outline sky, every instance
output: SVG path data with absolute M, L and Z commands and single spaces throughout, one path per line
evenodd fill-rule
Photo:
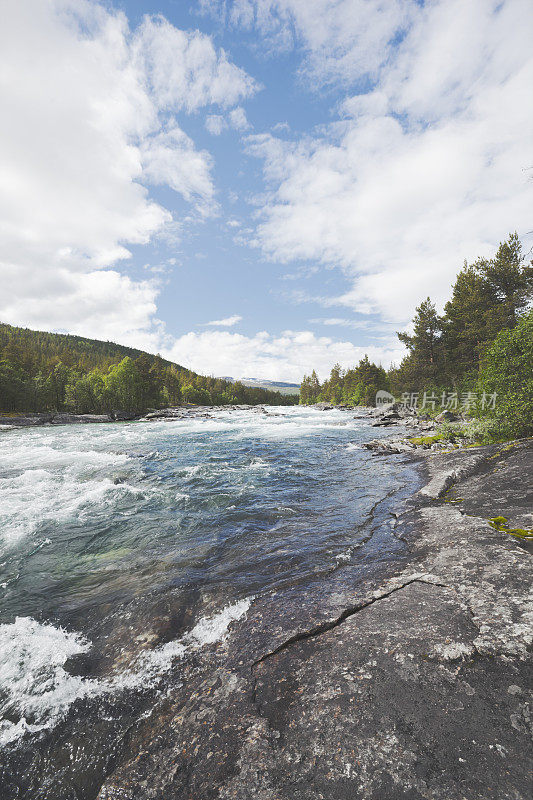
M 526 253 L 533 245 L 533 9 L 531 0 L 256 0 L 1 0 L 0 70 L 0 320 L 12 324 L 109 340 L 155 352 L 203 374 L 299 382 L 314 367 L 323 380 L 335 362 L 351 367 L 365 354 L 382 365 L 398 364 L 404 351 L 394 332 L 407 328 L 416 306 L 429 294 L 441 310 L 463 261 L 491 255 L 512 230 L 520 234 Z

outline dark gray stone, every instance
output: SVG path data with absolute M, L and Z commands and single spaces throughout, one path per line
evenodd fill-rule
M 111 422 L 112 420 L 110 415 L 77 414 L 63 413 L 58 413 L 53 415 L 51 422 L 52 425 L 75 424 L 80 423 L 98 423 Z
M 530 683 L 531 605 L 527 603 L 531 576 L 530 556 L 509 537 L 490 528 L 484 519 L 463 513 L 459 505 L 439 498 L 453 480 L 463 482 L 453 487 L 473 509 L 476 502 L 485 514 L 482 474 L 490 474 L 491 491 L 514 503 L 516 470 L 531 477 L 532 443 L 519 445 L 505 455 L 501 447 L 430 456 L 422 463 L 428 482 L 416 500 L 392 519 L 393 533 L 410 547 L 409 562 L 387 576 L 341 591 L 335 581 L 320 585 L 319 599 L 299 605 L 294 590 L 256 601 L 229 641 L 181 668 L 182 685 L 131 738 L 129 759 L 125 758 L 100 788 L 99 800 L 208 800 L 464 800 L 527 800 L 531 793 L 528 688 Z
M 127 412 L 120 410 L 114 410 L 111 412 L 111 416 L 114 421 L 128 421 L 136 419 L 138 415 L 131 412 Z
M 26 427 L 42 425 L 51 422 L 54 414 L 48 413 L 40 414 L 36 413 L 34 414 L 25 414 L 9 416 L 0 416 L 0 426 L 5 425 L 15 427 Z

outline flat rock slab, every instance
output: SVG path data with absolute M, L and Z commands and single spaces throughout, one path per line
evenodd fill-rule
M 256 704 L 272 730 L 277 731 L 277 763 L 264 778 L 275 790 L 271 796 L 296 800 L 307 798 L 371 798 L 377 800 L 408 798 L 527 798 L 531 785 L 521 735 L 526 729 L 527 676 L 522 662 L 502 663 L 472 654 L 472 642 L 477 632 L 470 616 L 450 589 L 414 582 L 354 614 L 335 629 L 299 643 L 256 666 Z
M 45 800 L 329 800 L 531 800 L 533 762 L 529 698 L 533 618 L 531 555 L 510 536 L 487 525 L 489 502 L 523 520 L 529 512 L 525 488 L 531 485 L 533 442 L 426 456 L 421 462 L 427 488 L 368 534 L 368 561 L 344 565 L 331 574 L 257 599 L 227 639 L 175 664 L 157 700 L 130 695 L 104 709 L 79 708 L 46 743 L 30 744 L 5 797 Z M 91 751 L 91 732 L 108 728 L 109 747 Z M 116 662 L 111 640 L 99 668 L 105 673 Z M 119 643 L 122 656 L 130 636 L 126 619 Z M 43 778 L 42 765 L 48 761 L 55 768 Z M 165 608 L 159 609 L 163 634 Z M 117 724 L 126 717 L 127 731 Z
M 533 615 L 530 593 L 532 572 L 530 556 L 508 535 L 494 530 L 481 518 L 440 497 L 453 481 L 464 481 L 454 488 L 473 511 L 486 508 L 483 476 L 488 476 L 490 495 L 504 498 L 499 508 L 512 508 L 516 498 L 516 474 L 531 475 L 531 441 L 505 451 L 497 447 L 439 455 L 424 461 L 430 490 L 418 496 L 411 508 L 397 516 L 394 533 L 410 546 L 410 563 L 377 585 L 358 586 L 351 595 L 331 590 L 330 615 L 317 615 L 315 625 L 302 610 L 302 625 L 280 597 L 258 601 L 221 651 L 219 666 L 199 663 L 183 674 L 184 692 L 169 699 L 157 723 L 140 730 L 132 744 L 137 756 L 123 763 L 102 786 L 98 800 L 209 800 L 490 800 L 530 800 L 532 759 L 528 691 L 531 686 L 530 654 Z M 282 625 L 290 618 L 284 639 Z M 261 634 L 261 647 L 252 645 Z M 272 626 L 269 649 L 268 620 Z
M 455 502 L 464 513 L 487 519 L 502 516 L 508 519 L 510 527 L 533 529 L 533 448 L 530 441 L 522 441 L 513 446 L 506 445 L 499 447 L 496 453 L 487 457 L 483 469 L 450 489 L 446 499 Z

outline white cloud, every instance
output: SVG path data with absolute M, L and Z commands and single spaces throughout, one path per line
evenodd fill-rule
M 210 134 L 217 136 L 230 127 L 238 131 L 244 131 L 249 130 L 251 126 L 247 118 L 245 110 L 240 105 L 229 112 L 227 119 L 221 115 L 217 114 L 207 115 L 205 122 L 205 126 Z
M 177 124 L 173 123 L 168 128 L 145 140 L 140 147 L 143 169 L 143 180 L 152 184 L 163 184 L 169 186 L 184 197 L 189 202 L 196 200 L 199 210 L 207 214 L 213 207 L 214 188 L 210 173 L 212 162 L 210 154 L 205 151 L 197 151 L 191 139 L 181 130 Z
M 227 127 L 226 121 L 222 115 L 213 114 L 207 116 L 205 122 L 205 126 L 208 132 L 213 135 L 217 136 L 221 134 Z
M 384 342 L 382 347 L 359 347 L 348 341 L 336 341 L 329 337 L 317 337 L 312 331 L 293 331 L 289 330 L 275 336 L 263 331 L 249 337 L 227 331 L 207 331 L 199 333 L 191 332 L 177 339 L 172 346 L 161 352 L 166 357 L 198 372 L 217 376 L 230 375 L 237 378 L 245 376 L 266 379 L 298 382 L 315 367 L 321 379 L 327 378 L 333 364 L 337 362 L 346 368 L 355 364 L 367 353 L 371 359 L 387 365 L 393 361 L 400 362 L 401 350 L 394 341 Z
M 259 32 L 264 45 L 273 50 L 301 49 L 305 53 L 301 71 L 314 85 L 334 82 L 351 83 L 366 76 L 375 76 L 388 59 L 397 37 L 407 30 L 419 6 L 414 0 L 229 0 L 200 0 L 200 6 L 205 13 L 213 13 L 229 25 Z
M 309 322 L 313 324 L 321 324 L 325 326 L 331 326 L 347 327 L 355 329 L 367 329 L 371 328 L 378 329 L 379 325 L 376 323 L 372 323 L 367 320 L 355 320 L 344 318 L 340 318 L 320 318 L 310 319 Z
M 255 90 L 253 81 L 203 34 L 179 31 L 162 18 L 147 18 L 132 32 L 124 15 L 87 0 L 7 0 L 3 3 L 0 33 L 1 102 L 4 112 L 0 135 L 0 168 L 3 182 L 0 197 L 0 318 L 9 323 L 58 328 L 124 341 L 137 327 L 140 341 L 158 328 L 153 316 L 159 285 L 156 281 L 134 281 L 111 267 L 130 256 L 129 245 L 145 244 L 158 234 L 175 235 L 179 224 L 163 206 L 151 199 L 145 184 L 167 184 L 204 215 L 215 208 L 210 155 L 198 150 L 174 117 L 214 103 L 229 109 Z
M 269 135 L 249 137 L 249 150 L 264 159 L 264 173 L 270 189 L 263 206 L 254 242 L 270 257 L 283 262 L 311 260 L 342 268 L 353 286 L 335 302 L 361 312 L 381 312 L 385 318 L 403 323 L 412 316 L 415 305 L 429 294 L 441 303 L 449 295 L 451 283 L 464 260 L 490 254 L 510 230 L 520 232 L 530 231 L 533 186 L 524 169 L 530 165 L 533 134 L 533 113 L 529 98 L 533 81 L 533 58 L 530 44 L 533 31 L 533 11 L 528 0 L 492 0 L 448 0 L 419 7 L 406 37 L 382 68 L 373 92 L 349 98 L 341 105 L 342 120 L 317 135 L 288 143 Z
M 236 315 L 232 315 L 232 316 L 218 320 L 214 320 L 210 322 L 206 323 L 206 325 L 214 327 L 232 327 L 241 321 L 242 321 L 242 316 Z
M 257 85 L 246 72 L 230 62 L 224 49 L 216 50 L 210 37 L 197 31 L 192 33 L 177 29 L 163 17 L 154 18 L 146 17 L 136 33 L 132 47 L 136 62 L 140 65 L 160 108 L 169 110 L 182 109 L 190 112 L 212 104 L 227 108 L 235 105 L 239 100 L 256 92 Z
M 231 126 L 235 129 L 239 131 L 243 131 L 247 130 L 251 127 L 246 114 L 245 110 L 239 106 L 232 110 L 229 114 L 229 118 Z

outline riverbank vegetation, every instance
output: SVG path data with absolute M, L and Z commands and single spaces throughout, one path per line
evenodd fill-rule
M 42 332 L 0 324 L 0 413 L 21 412 L 70 411 L 76 413 L 104 413 L 117 409 L 138 414 L 150 408 L 161 408 L 187 402 L 201 405 L 256 404 L 290 405 L 298 402 L 298 396 L 284 394 L 217 378 L 202 376 L 170 361 L 129 347 L 70 335 Z
M 533 435 L 533 313 L 531 306 L 533 291 L 533 264 L 527 262 L 517 234 L 513 233 L 498 249 L 493 258 L 479 258 L 472 264 L 465 263 L 452 288 L 452 295 L 440 316 L 429 296 L 417 307 L 410 333 L 400 332 L 397 337 L 407 346 L 407 354 L 399 366 L 387 371 L 363 358 L 355 368 L 343 371 L 338 364 L 333 367 L 330 378 L 321 384 L 314 371 L 301 382 L 301 403 L 327 402 L 372 405 L 379 389 L 390 392 L 398 399 L 408 399 L 430 414 L 445 407 L 453 411 L 464 411 L 475 417 L 480 439 L 485 441 Z

